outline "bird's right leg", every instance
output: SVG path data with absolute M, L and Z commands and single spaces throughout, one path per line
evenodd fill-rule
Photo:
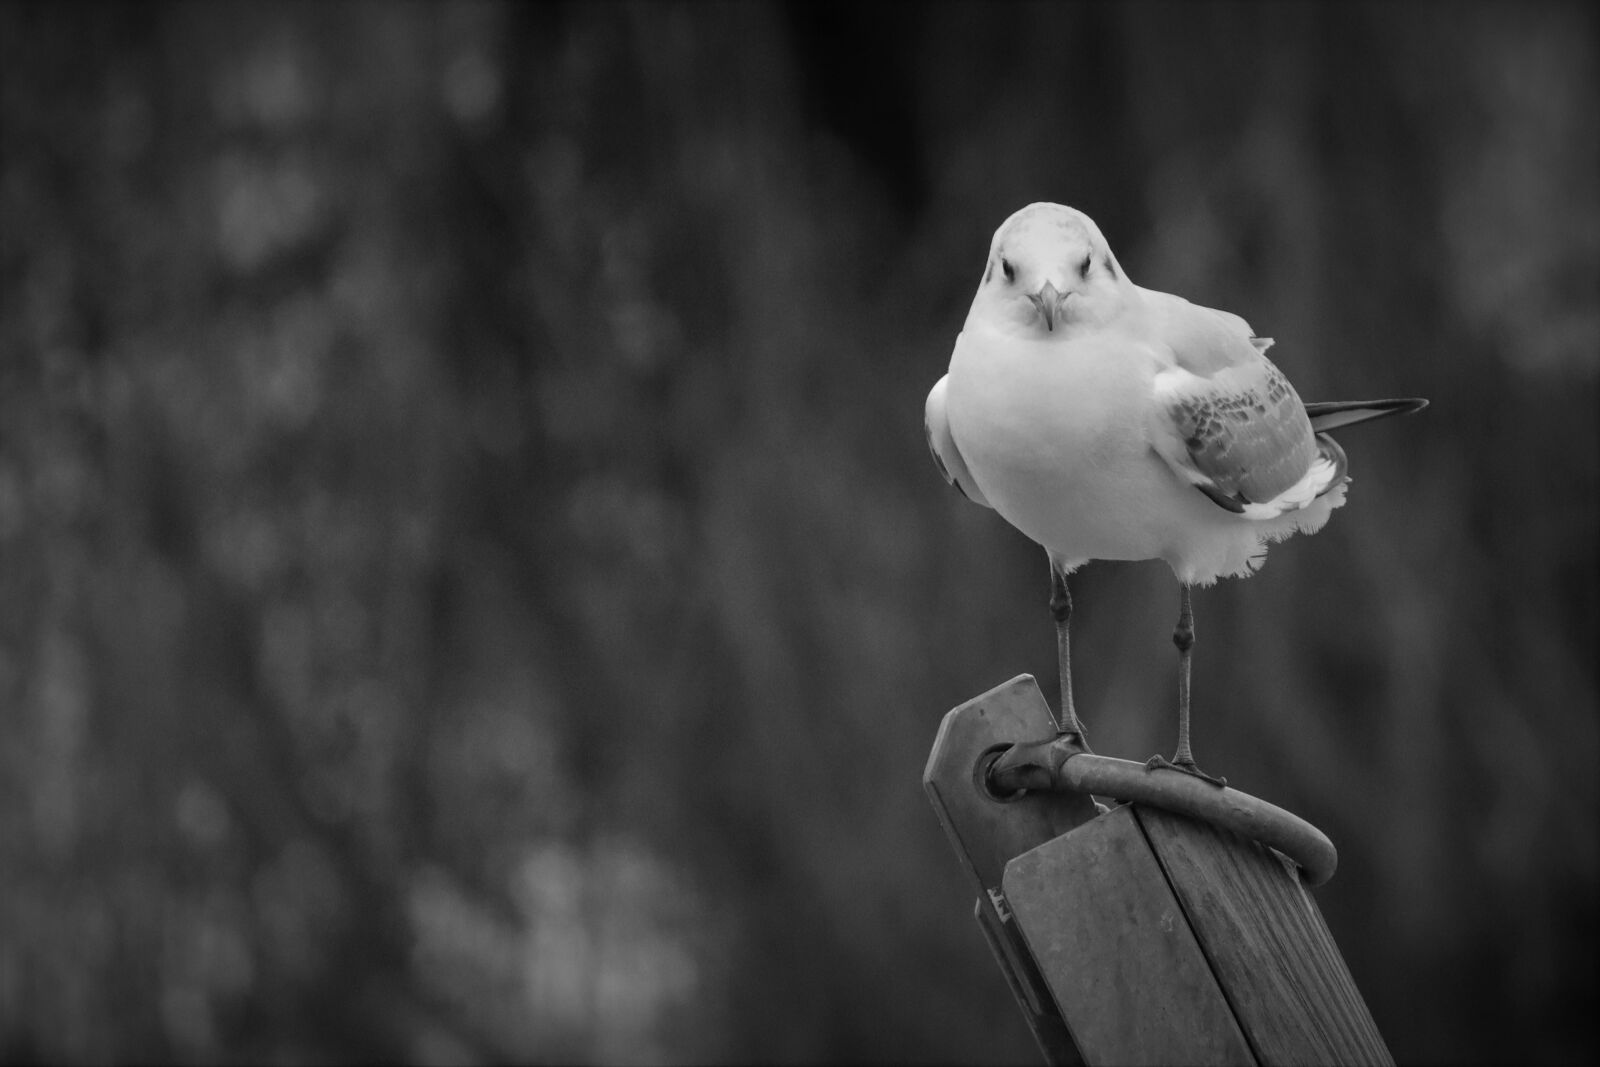
M 1060 764 L 1072 753 L 1089 751 L 1085 730 L 1075 711 L 1072 688 L 1070 653 L 1070 622 L 1072 602 L 1064 571 L 1052 555 L 1050 608 L 1057 629 L 1061 711 L 1055 715 L 1057 734 L 1034 742 L 1014 744 L 991 762 L 987 775 L 992 786 L 998 786 L 1004 793 L 1032 789 L 1047 789 L 1059 780 Z
M 1057 626 L 1058 664 L 1061 709 L 1058 718 L 1058 727 L 1062 735 L 1074 735 L 1086 747 L 1086 732 L 1075 711 L 1072 684 L 1070 641 L 1070 620 L 1073 606 L 1066 575 L 1052 556 L 1050 561 L 1051 587 L 1050 610 Z

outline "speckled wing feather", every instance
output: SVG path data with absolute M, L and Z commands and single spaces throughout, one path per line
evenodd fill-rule
M 1344 480 L 1344 454 L 1331 439 L 1314 433 L 1302 402 L 1286 378 L 1263 354 L 1270 341 L 1251 337 L 1244 320 L 1183 302 L 1184 308 L 1164 308 L 1168 342 L 1176 358 L 1175 365 L 1158 372 L 1153 384 L 1159 412 L 1156 447 L 1175 471 L 1223 508 L 1251 519 L 1271 518 L 1303 507 Z

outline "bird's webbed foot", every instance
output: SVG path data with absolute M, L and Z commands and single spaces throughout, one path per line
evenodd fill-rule
M 1216 777 L 1203 772 L 1192 759 L 1173 761 L 1159 755 L 1154 755 L 1146 763 L 1147 770 L 1166 769 L 1181 772 L 1200 779 L 1220 788 L 1227 785 L 1226 778 Z

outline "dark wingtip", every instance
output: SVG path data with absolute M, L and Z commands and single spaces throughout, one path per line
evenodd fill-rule
M 1245 502 L 1236 497 L 1228 496 L 1212 485 L 1201 483 L 1194 486 L 1216 504 L 1226 510 L 1235 514 L 1243 514 Z
M 1319 432 L 1358 424 L 1393 415 L 1414 413 L 1428 406 L 1429 402 L 1426 398 L 1393 398 L 1381 400 L 1332 402 L 1312 402 L 1304 405 L 1314 430 Z

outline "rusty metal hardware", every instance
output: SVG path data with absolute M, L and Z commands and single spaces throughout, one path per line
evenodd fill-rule
M 1072 736 L 1016 745 L 991 754 L 985 771 L 988 790 L 998 799 L 1015 799 L 1033 790 L 1111 797 L 1121 802 L 1149 804 L 1219 826 L 1274 849 L 1301 867 L 1307 885 L 1318 886 L 1332 878 L 1337 866 L 1337 851 L 1331 841 L 1316 827 L 1276 805 L 1225 786 L 1220 788 L 1183 773 L 1085 752 Z

